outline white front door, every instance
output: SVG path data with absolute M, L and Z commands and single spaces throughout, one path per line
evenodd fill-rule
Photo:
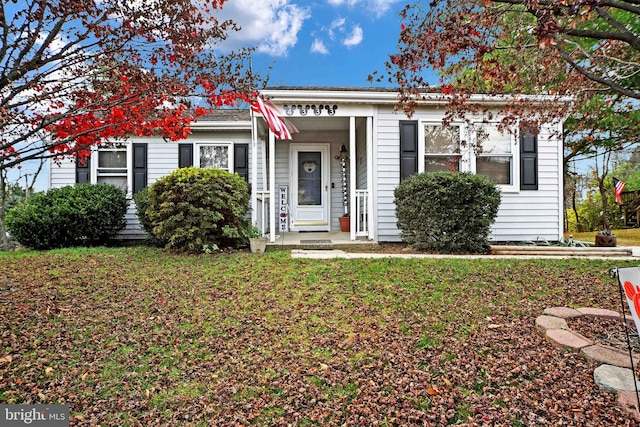
M 291 161 L 290 165 L 292 189 L 291 231 L 330 231 L 329 210 L 329 144 L 298 144 L 292 143 L 290 155 Z

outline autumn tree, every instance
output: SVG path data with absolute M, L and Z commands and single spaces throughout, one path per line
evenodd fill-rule
M 565 174 L 571 161 L 580 158 L 599 156 L 637 144 L 640 133 L 640 118 L 637 106 L 640 94 L 640 3 L 635 0 L 446 0 L 430 2 L 427 9 L 421 2 L 403 9 L 398 52 L 391 56 L 387 66 L 387 78 L 399 86 L 401 95 L 398 107 L 411 114 L 428 86 L 426 71 L 436 70 L 441 76 L 442 93 L 449 99 L 446 120 L 465 118 L 469 113 L 488 114 L 484 106 L 470 101 L 472 94 L 481 93 L 504 97 L 505 105 L 501 115 L 502 123 L 526 125 L 565 119 Z M 527 98 L 513 95 L 532 95 Z
M 481 93 L 494 95 L 511 94 L 545 95 L 541 97 L 520 98 L 505 97 L 503 122 L 551 121 L 574 114 L 571 132 L 577 134 L 591 133 L 591 137 L 581 141 L 576 138 L 571 139 L 570 155 L 575 156 L 589 151 L 600 129 L 613 123 L 605 121 L 594 127 L 594 119 L 610 113 L 619 118 L 636 110 L 635 106 L 640 95 L 640 4 L 636 1 L 608 0 L 446 0 L 431 2 L 426 10 L 421 3 L 406 7 L 402 13 L 403 20 L 398 49 L 387 64 L 387 78 L 399 86 L 401 93 L 399 108 L 411 113 L 428 85 L 425 71 L 438 71 L 441 76 L 442 90 L 449 100 L 448 117 L 462 117 L 470 111 L 482 112 L 484 107 L 470 101 L 470 94 Z M 626 125 L 624 135 L 638 135 L 638 121 Z
M 434 69 L 447 75 L 449 81 L 443 83 L 456 83 L 450 90 L 464 94 L 471 90 L 489 93 L 530 93 L 555 95 L 588 93 L 615 93 L 627 98 L 640 99 L 640 3 L 634 0 L 447 0 L 431 2 L 426 10 L 421 2 L 405 8 L 402 13 L 404 21 L 400 35 L 399 51 L 391 59 L 387 65 L 391 81 L 397 82 L 403 92 L 402 105 L 410 109 L 412 100 L 419 98 L 421 89 L 428 85 L 424 78 L 424 69 Z
M 0 2 L 0 170 L 15 167 L 28 160 L 70 156 L 84 159 L 93 145 L 130 135 L 159 135 L 170 140 L 185 138 L 194 115 L 222 105 L 232 105 L 239 98 L 246 98 L 255 78 L 245 69 L 248 50 L 222 55 L 216 48 L 229 32 L 238 30 L 234 23 L 216 19 L 224 0 L 163 0 L 141 1 L 113 0 L 23 0 L 16 3 Z

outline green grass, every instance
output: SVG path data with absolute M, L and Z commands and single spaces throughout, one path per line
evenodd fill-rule
M 175 255 L 143 247 L 4 253 L 0 255 L 0 291 L 0 322 L 2 329 L 0 400 L 4 403 L 68 403 L 75 417 L 71 424 L 134 425 L 277 425 L 282 424 L 339 425 L 359 419 L 380 421 L 381 425 L 403 422 L 446 407 L 427 393 L 429 385 L 438 383 L 467 362 L 459 359 L 459 346 L 487 331 L 486 323 L 523 323 L 528 332 L 543 308 L 551 305 L 616 307 L 617 301 L 608 272 L 611 267 L 633 264 L 614 260 L 434 259 L 292 260 L 287 252 L 271 251 L 259 256 L 246 253 L 210 256 Z M 453 383 L 450 388 L 460 399 L 481 396 L 492 378 L 481 368 L 477 377 Z M 463 422 L 472 414 L 473 402 L 460 401 L 448 422 Z M 488 350 L 477 350 L 478 359 L 490 360 Z M 383 412 L 371 416 L 371 407 Z
M 640 246 L 640 228 L 634 228 L 630 229 L 611 230 L 617 237 L 617 246 Z M 574 240 L 577 240 L 592 243 L 595 241 L 595 236 L 598 232 L 594 231 L 592 232 L 577 232 L 565 233 L 565 238 L 572 234 Z

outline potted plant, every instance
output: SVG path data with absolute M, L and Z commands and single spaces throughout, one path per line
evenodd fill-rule
M 344 232 L 349 232 L 350 230 L 350 218 L 348 213 L 345 213 L 343 216 L 339 217 L 341 231 Z
M 339 217 L 340 227 L 342 232 L 350 232 L 349 200 L 349 191 L 348 182 L 347 167 L 348 153 L 345 145 L 342 145 L 339 156 L 334 157 L 340 162 L 341 170 L 342 196 L 343 200 L 344 212 L 343 216 Z
M 247 228 L 247 236 L 249 240 L 250 248 L 252 253 L 264 253 L 266 248 L 267 239 L 259 228 L 252 224 Z

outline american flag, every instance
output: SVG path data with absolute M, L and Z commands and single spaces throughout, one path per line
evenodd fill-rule
M 614 177 L 613 179 L 614 189 L 614 193 L 615 199 L 617 203 L 622 204 L 623 202 L 621 198 L 621 195 L 626 185 L 625 183 L 621 181 Z
M 266 122 L 269 128 L 279 140 L 293 140 L 291 133 L 295 133 L 298 132 L 297 128 L 289 121 L 281 116 L 275 105 L 268 100 L 263 99 L 261 96 L 256 94 L 255 99 L 251 104 L 252 111 L 261 114 Z

